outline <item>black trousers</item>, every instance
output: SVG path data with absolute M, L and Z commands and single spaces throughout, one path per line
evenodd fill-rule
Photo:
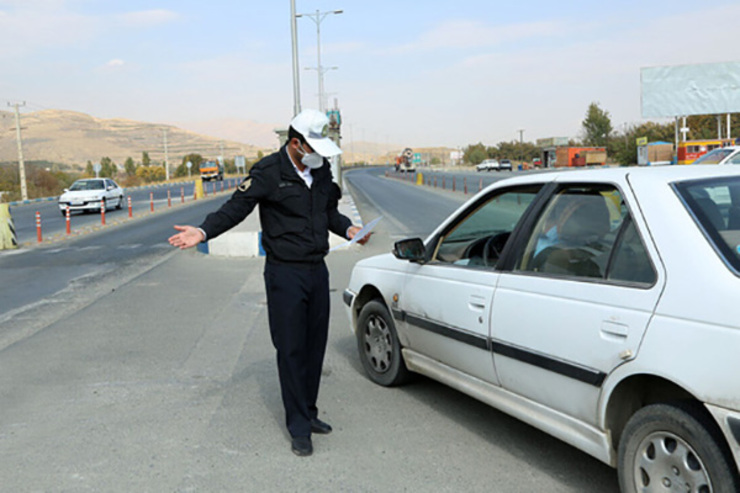
M 270 330 L 273 344 L 277 351 L 277 363 L 287 428 L 292 437 L 311 436 L 310 420 L 318 416 L 317 400 L 320 380 L 328 333 L 330 303 L 329 298 L 329 273 L 324 262 L 308 266 L 294 266 L 266 261 L 264 273 Z

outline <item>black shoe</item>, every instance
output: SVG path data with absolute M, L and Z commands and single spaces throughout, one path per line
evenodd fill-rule
M 293 453 L 299 456 L 309 456 L 312 454 L 313 450 L 311 439 L 310 437 L 292 437 L 292 443 L 291 448 Z
M 332 428 L 329 424 L 324 422 L 317 418 L 311 419 L 311 429 L 312 433 L 321 434 L 328 434 L 332 432 Z

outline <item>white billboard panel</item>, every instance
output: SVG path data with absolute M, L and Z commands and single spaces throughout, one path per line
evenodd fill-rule
M 641 68 L 641 92 L 642 118 L 648 118 L 733 113 L 740 112 L 740 62 L 727 62 L 721 63 L 654 67 Z

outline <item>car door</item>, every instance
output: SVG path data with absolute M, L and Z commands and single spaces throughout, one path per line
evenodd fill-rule
M 424 264 L 415 264 L 410 268 L 398 300 L 398 306 L 411 349 L 473 376 L 497 384 L 490 348 L 489 325 L 493 295 L 499 275 L 496 265 L 510 235 L 536 195 L 539 187 L 528 186 L 493 192 L 477 201 L 457 216 L 428 247 L 433 249 L 431 261 Z
M 622 190 L 629 191 L 625 183 L 621 188 L 612 184 L 574 184 L 559 186 L 553 193 L 521 243 L 511 269 L 500 275 L 493 305 L 492 322 L 492 347 L 496 369 L 502 386 L 519 395 L 596 426 L 595 417 L 601 386 L 606 376 L 621 363 L 634 357 L 662 290 L 663 279 L 656 253 L 646 239 L 645 226 L 632 212 L 639 210 Z

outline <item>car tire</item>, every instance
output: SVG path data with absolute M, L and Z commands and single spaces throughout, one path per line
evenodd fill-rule
M 394 322 L 385 304 L 378 300 L 372 300 L 363 306 L 359 316 L 356 331 L 358 353 L 363 366 L 370 380 L 382 386 L 395 386 L 409 381 L 410 373 L 406 367 L 401 352 L 401 346 L 397 336 Z
M 122 209 L 123 203 L 123 197 L 122 195 L 118 197 L 118 201 L 116 207 L 114 207 L 118 210 Z
M 702 407 L 684 404 L 677 405 L 655 404 L 642 408 L 630 418 L 621 437 L 618 454 L 618 474 L 622 493 L 635 493 L 639 491 L 678 491 L 673 489 L 680 484 L 681 491 L 705 491 L 715 493 L 730 493 L 739 491 L 737 474 L 731 464 L 728 450 L 721 432 Z

